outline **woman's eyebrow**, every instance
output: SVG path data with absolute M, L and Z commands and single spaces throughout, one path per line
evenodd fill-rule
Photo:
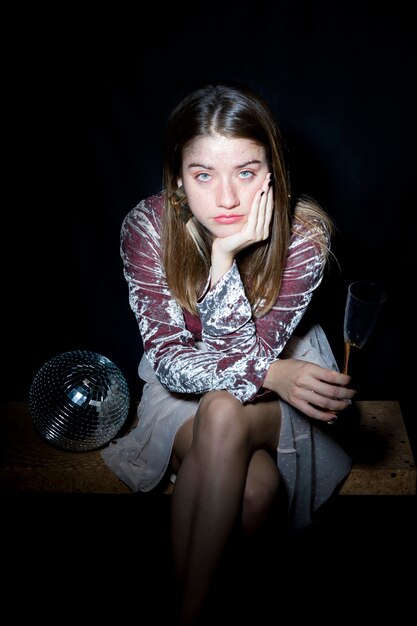
M 263 162 L 257 159 L 253 159 L 237 165 L 236 164 L 235 169 L 239 169 L 245 167 L 249 165 L 257 164 L 261 164 Z M 211 170 L 216 169 L 213 167 L 203 163 L 194 162 L 187 165 L 187 168 L 200 167 L 204 169 Z

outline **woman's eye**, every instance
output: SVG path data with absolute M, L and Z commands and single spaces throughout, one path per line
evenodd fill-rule
M 207 181 L 210 177 L 208 173 L 202 173 L 197 176 L 198 181 L 199 180 Z
M 253 174 L 251 171 L 244 170 L 246 171 L 241 171 L 239 174 L 240 177 L 245 178 L 249 178 L 254 175 Z

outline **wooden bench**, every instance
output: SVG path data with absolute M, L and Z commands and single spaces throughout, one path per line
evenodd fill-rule
M 357 409 L 360 428 L 356 450 L 356 460 L 350 473 L 340 490 L 340 495 L 416 495 L 417 473 L 416 466 L 398 401 L 355 401 L 355 408 Z
M 0 404 L 0 438 L 2 450 L 0 472 L 0 493 L 75 493 L 98 494 L 131 494 L 131 490 L 111 472 L 102 460 L 99 450 L 79 453 L 57 449 L 46 442 L 35 430 L 27 402 L 9 402 Z M 340 489 L 340 495 L 415 495 L 417 479 L 415 463 L 398 401 L 356 401 L 355 405 L 360 421 L 358 454 L 351 473 Z M 170 493 L 169 487 L 164 493 Z

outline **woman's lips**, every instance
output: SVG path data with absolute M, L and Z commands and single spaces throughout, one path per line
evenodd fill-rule
M 243 219 L 244 215 L 220 215 L 216 217 L 215 216 L 214 221 L 221 224 L 231 224 L 239 221 Z

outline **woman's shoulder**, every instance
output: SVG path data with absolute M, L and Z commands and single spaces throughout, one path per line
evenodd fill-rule
M 333 224 L 330 217 L 316 200 L 309 196 L 304 195 L 297 198 L 294 209 L 294 217 L 292 227 L 292 240 L 302 240 L 306 239 L 316 241 L 322 245 L 328 246 L 333 232 Z
M 130 233 L 136 233 L 144 235 L 153 233 L 155 235 L 160 232 L 165 204 L 165 192 L 162 191 L 158 193 L 147 197 L 143 199 L 126 214 L 123 220 L 121 230 L 122 236 L 126 236 Z
M 120 234 L 121 248 L 123 257 L 133 257 L 138 254 L 145 255 L 150 257 L 159 247 L 161 232 L 162 217 L 164 209 L 164 191 L 147 197 L 142 200 L 126 214 L 122 222 Z
M 309 196 L 301 196 L 297 201 L 294 208 L 294 214 L 290 244 L 290 254 L 302 254 L 318 256 L 326 259 L 330 251 L 332 237 L 334 230 L 333 222 L 330 217 L 324 210 L 319 203 Z
M 125 219 L 139 219 L 141 215 L 145 215 L 151 217 L 157 218 L 161 218 L 164 210 L 165 204 L 165 191 L 160 192 L 149 196 L 143 199 L 134 207 L 130 210 Z

